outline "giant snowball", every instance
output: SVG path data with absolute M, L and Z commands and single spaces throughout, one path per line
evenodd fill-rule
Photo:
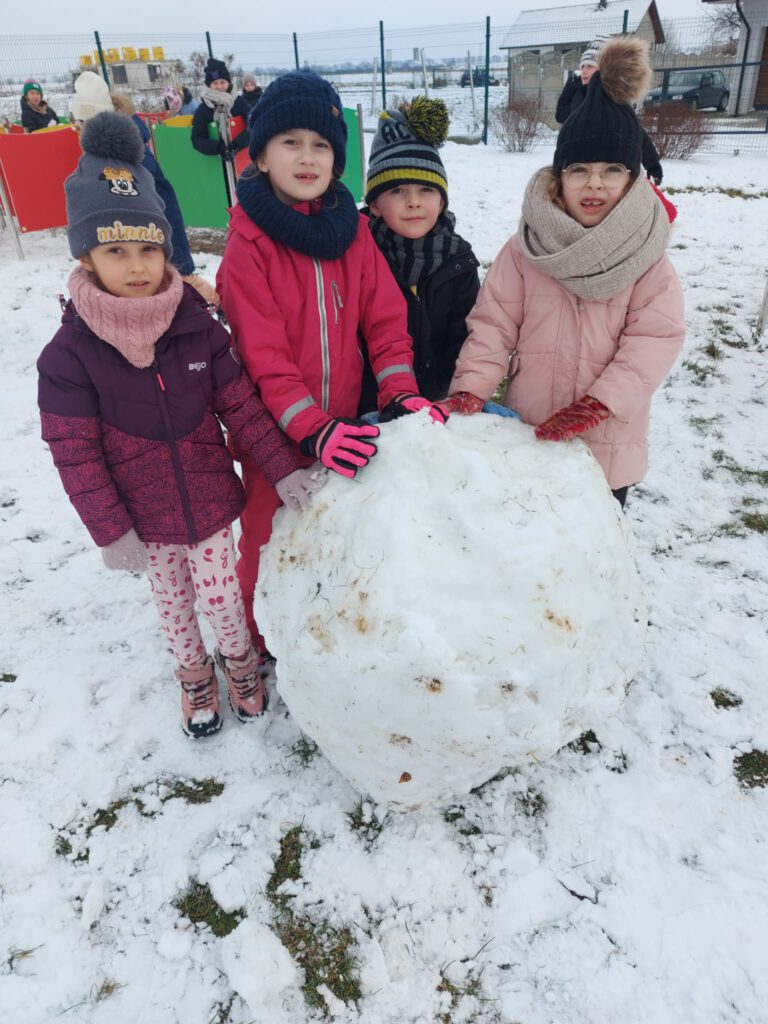
M 549 758 L 562 746 L 617 711 L 641 658 L 645 623 L 642 595 L 625 520 L 596 461 L 582 441 L 557 444 L 537 441 L 530 426 L 492 415 L 455 416 L 443 427 L 422 412 L 383 426 L 376 458 L 352 482 L 333 473 L 307 513 L 279 512 L 272 537 L 263 554 L 256 598 L 256 618 L 277 661 L 277 688 L 299 726 L 358 791 L 403 809 L 451 799 L 484 782 L 505 766 Z

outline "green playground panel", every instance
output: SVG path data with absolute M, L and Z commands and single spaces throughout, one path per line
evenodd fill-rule
M 159 123 L 153 127 L 155 145 L 158 161 L 174 188 L 187 226 L 196 227 L 226 228 L 228 224 L 227 209 L 229 205 L 221 160 L 198 153 L 191 145 L 191 128 L 168 126 Z M 342 180 L 358 203 L 364 200 L 363 156 L 360 146 L 358 113 L 356 109 L 344 108 L 343 115 L 348 128 L 347 162 Z M 209 127 L 209 138 L 218 138 L 218 127 L 212 123 Z
M 204 155 L 193 148 L 191 141 L 191 127 L 166 126 L 159 122 L 153 129 L 157 157 L 162 169 L 174 188 L 186 226 L 193 227 L 226 228 L 228 224 L 228 199 L 221 159 Z
M 347 157 L 345 171 L 341 180 L 350 191 L 357 203 L 362 203 L 364 199 L 364 156 L 361 150 L 360 132 L 358 110 L 351 108 L 343 108 L 343 114 L 348 130 Z

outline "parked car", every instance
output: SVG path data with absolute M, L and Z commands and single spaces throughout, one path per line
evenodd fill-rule
M 727 81 L 722 71 L 671 70 L 663 72 L 664 78 L 662 85 L 650 91 L 643 102 L 647 106 L 657 105 L 669 101 L 683 102 L 694 109 L 714 108 L 721 112 L 727 109 L 730 93 Z
M 481 87 L 486 85 L 486 69 L 483 67 L 476 67 L 472 73 L 472 84 L 476 87 Z M 465 70 L 461 75 L 460 84 L 463 88 L 470 85 L 470 74 L 469 70 Z M 490 76 L 487 83 L 491 86 L 499 85 L 499 80 Z

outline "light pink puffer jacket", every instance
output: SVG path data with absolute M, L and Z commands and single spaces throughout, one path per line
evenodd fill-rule
M 681 349 L 685 333 L 682 286 L 666 254 L 635 282 L 608 300 L 582 300 L 536 268 L 523 255 L 516 235 L 511 237 L 494 260 L 467 321 L 469 333 L 459 357 L 449 392 L 466 391 L 488 400 L 507 373 L 512 374 L 503 403 L 517 411 L 526 423 L 536 426 L 556 411 L 588 393 L 604 404 L 612 414 L 610 418 L 582 436 L 601 465 L 612 490 L 639 482 L 647 470 L 647 438 L 651 397 L 673 365 Z

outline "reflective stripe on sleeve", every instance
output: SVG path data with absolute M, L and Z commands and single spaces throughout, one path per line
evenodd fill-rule
M 295 416 L 306 409 L 317 404 L 312 396 L 307 396 L 288 407 L 280 418 L 278 424 L 281 429 L 285 430 Z
M 388 367 L 375 376 L 378 383 L 380 383 L 387 377 L 395 373 L 407 373 L 412 376 L 414 376 L 412 367 L 406 364 L 401 365 L 395 365 Z

